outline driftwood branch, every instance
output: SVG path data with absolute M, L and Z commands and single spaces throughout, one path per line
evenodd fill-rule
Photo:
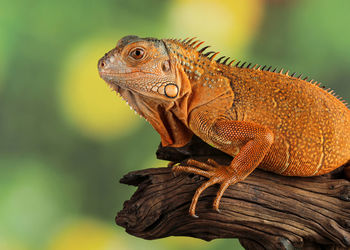
M 120 182 L 139 187 L 130 200 L 125 202 L 123 210 L 119 212 L 116 218 L 117 224 L 125 228 L 128 233 L 146 239 L 155 239 L 170 236 L 187 236 L 199 238 L 207 241 L 218 238 L 238 238 L 243 246 L 247 249 L 346 249 L 350 248 L 350 182 L 342 178 L 342 173 L 327 176 L 306 178 L 296 177 L 286 177 L 262 171 L 257 169 L 245 180 L 229 187 L 222 199 L 220 205 L 220 213 L 213 210 L 212 205 L 218 186 L 209 187 L 201 196 L 196 211 L 200 218 L 193 218 L 188 215 L 188 211 L 191 200 L 195 191 L 206 179 L 196 175 L 181 174 L 176 176 L 171 172 L 171 168 L 154 168 L 129 173 L 122 178 Z M 193 152 L 188 148 L 176 153 L 173 149 L 159 148 L 158 157 L 168 159 L 173 157 L 178 159 L 189 157 Z M 217 161 L 229 161 L 228 157 L 210 149 L 206 149 L 200 153 L 206 154 Z M 205 159 L 209 156 L 202 158 L 197 159 Z

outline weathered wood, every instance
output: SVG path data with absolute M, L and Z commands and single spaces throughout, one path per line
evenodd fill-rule
M 130 200 L 125 202 L 123 210 L 119 212 L 116 218 L 117 224 L 125 228 L 129 234 L 146 239 L 155 239 L 170 236 L 187 236 L 199 238 L 207 241 L 219 238 L 239 238 L 242 245 L 247 249 L 350 249 L 350 182 L 342 178 L 341 174 L 309 178 L 281 176 L 256 169 L 247 179 L 229 187 L 224 194 L 220 204 L 220 213 L 213 210 L 211 205 L 219 186 L 213 186 L 204 191 L 199 200 L 196 213 L 200 218 L 193 218 L 188 215 L 188 211 L 191 200 L 195 191 L 206 179 L 196 175 L 181 174 L 176 176 L 172 173 L 171 168 L 155 168 L 127 173 L 120 182 L 139 187 Z M 183 156 L 169 149 L 159 153 L 164 158 L 168 158 L 167 153 L 179 159 Z M 230 161 L 223 155 L 209 156 L 218 161 Z

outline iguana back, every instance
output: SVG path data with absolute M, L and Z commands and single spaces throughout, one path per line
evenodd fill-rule
M 325 174 L 344 164 L 350 160 L 350 111 L 343 102 L 336 97 L 329 91 L 322 89 L 318 84 L 314 84 L 302 79 L 284 74 L 244 68 L 231 67 L 227 69 L 234 95 L 232 110 L 236 116 L 236 120 L 251 121 L 269 127 L 275 135 L 273 145 L 258 167 L 263 169 L 284 175 L 301 176 L 309 176 Z

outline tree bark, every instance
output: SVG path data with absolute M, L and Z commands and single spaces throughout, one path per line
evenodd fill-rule
M 196 211 L 199 218 L 193 218 L 188 215 L 188 209 L 195 191 L 207 178 L 191 174 L 180 174 L 175 176 L 169 168 L 156 168 L 130 172 L 121 179 L 121 183 L 137 186 L 137 190 L 130 200 L 125 202 L 123 210 L 119 212 L 116 218 L 116 223 L 125 228 L 129 234 L 146 239 L 155 239 L 170 236 L 189 236 L 209 241 L 218 238 L 238 238 L 245 249 L 350 249 L 350 182 L 344 179 L 340 171 L 332 175 L 317 177 L 285 177 L 257 169 L 245 180 L 230 186 L 225 192 L 220 204 L 220 214 L 212 209 L 212 204 L 219 186 L 213 186 L 204 191 L 199 200 Z M 208 149 L 203 150 L 201 156 L 196 155 L 188 148 L 181 151 L 168 148 L 159 148 L 157 156 L 164 159 L 181 160 L 188 157 L 204 160 L 209 157 L 217 161 L 229 163 L 231 159 L 225 155 L 214 150 Z

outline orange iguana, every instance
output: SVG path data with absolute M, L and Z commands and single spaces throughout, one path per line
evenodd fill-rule
M 333 95 L 332 91 L 324 90 L 315 82 L 300 78 L 283 71 L 239 62 L 232 67 L 233 60 L 228 64 L 228 58 L 221 57 L 215 60 L 216 52 L 204 52 L 209 46 L 198 49 L 202 43 L 193 39 L 178 40 L 170 39 L 140 38 L 136 36 L 126 36 L 119 41 L 116 47 L 99 60 L 98 66 L 100 75 L 132 108 L 152 125 L 160 135 L 162 146 L 173 147 L 183 147 L 195 135 L 208 144 L 234 157 L 229 166 L 223 166 L 209 159 L 207 164 L 190 159 L 173 167 L 174 171 L 198 174 L 209 179 L 197 189 L 188 212 L 195 217 L 195 209 L 200 194 L 211 185 L 221 184 L 213 204 L 214 209 L 218 210 L 221 197 L 228 186 L 244 179 L 257 167 L 283 175 L 292 176 L 312 176 L 325 174 L 345 164 L 350 158 L 350 111 L 342 101 Z

